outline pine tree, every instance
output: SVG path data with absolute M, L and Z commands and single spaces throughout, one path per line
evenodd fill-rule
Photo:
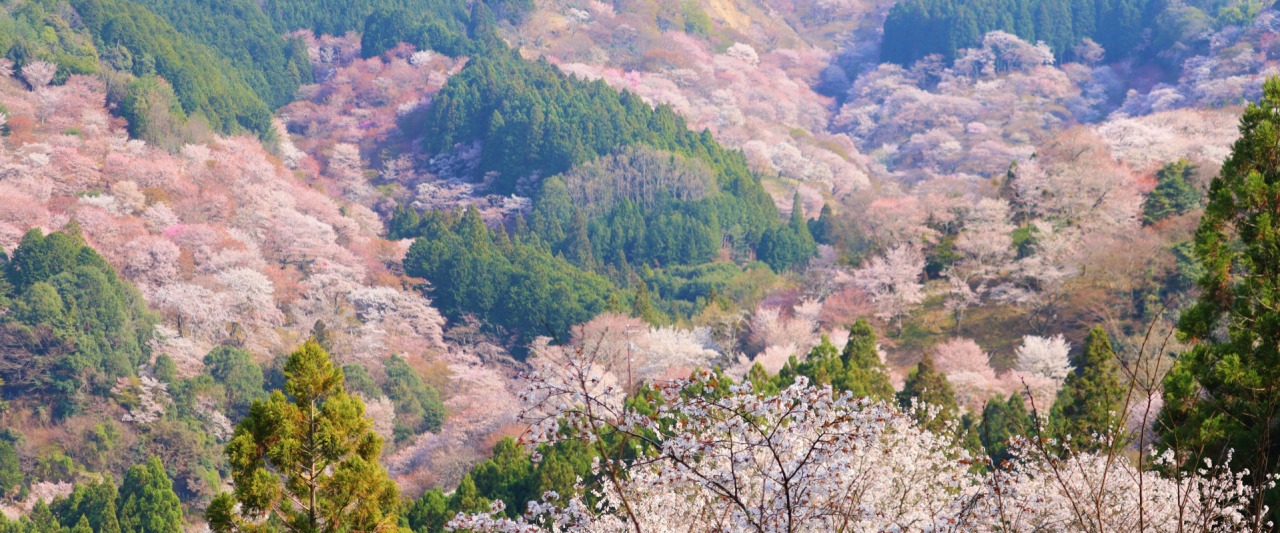
M 1275 156 L 1280 139 L 1280 77 L 1266 80 L 1261 101 L 1246 108 L 1240 123 L 1241 136 L 1234 144 L 1232 154 L 1210 186 L 1209 199 L 1195 239 L 1195 253 L 1205 272 L 1199 281 L 1201 292 L 1196 303 L 1182 314 L 1178 326 L 1181 336 L 1195 346 L 1181 355 L 1164 381 L 1165 405 L 1159 425 L 1162 442 L 1186 451 L 1188 469 L 1200 466 L 1207 457 L 1218 463 L 1228 450 L 1235 450 L 1233 469 L 1247 468 L 1256 487 L 1280 465 L 1280 306 L 1277 302 L 1280 286 L 1280 211 L 1280 160 Z M 1272 489 L 1265 503 L 1275 510 L 1280 491 Z
M 5 497 L 17 488 L 22 485 L 24 478 L 19 466 L 19 458 L 12 445 L 9 441 L 0 438 L 0 498 Z M 0 381 L 0 385 L 4 384 Z
M 931 355 L 926 354 L 915 370 L 910 373 L 902 390 L 897 393 L 898 404 L 905 410 L 909 410 L 921 423 L 924 427 L 932 431 L 943 431 L 951 420 L 955 419 L 959 409 L 953 390 L 945 375 L 937 369 Z M 930 417 L 930 410 L 937 409 L 937 413 Z
M 994 465 L 999 466 L 1009 458 L 1009 442 L 1012 437 L 1031 434 L 1034 421 L 1026 409 L 1025 404 L 1020 394 L 1014 393 L 1005 400 L 998 397 L 991 399 L 984 407 L 981 421 L 978 427 L 978 435 L 981 445 Z
M 804 361 L 800 361 L 793 357 L 779 372 L 776 384 L 771 390 L 791 385 L 797 376 L 804 375 L 815 386 L 830 385 L 837 391 L 850 391 L 855 397 L 869 397 L 875 400 L 889 400 L 893 398 L 894 392 L 884 364 L 880 359 L 874 329 L 863 319 L 859 319 L 850 329 L 850 336 L 842 351 L 838 351 L 824 334 L 820 343 L 812 349 Z M 761 374 L 750 379 L 761 379 Z
M 290 355 L 284 367 L 285 391 L 276 390 L 269 399 L 255 401 L 247 417 L 240 422 L 226 450 L 235 484 L 235 493 L 218 495 L 206 511 L 206 519 L 215 532 L 237 531 L 261 519 L 283 524 L 292 530 L 322 533 L 341 531 L 370 531 L 386 529 L 397 523 L 398 491 L 379 462 L 383 443 L 364 414 L 364 402 L 344 392 L 342 371 L 334 366 L 327 353 L 315 341 L 309 341 Z
M 637 287 L 635 293 L 632 305 L 631 314 L 636 317 L 641 319 L 650 324 L 660 324 L 664 321 L 662 315 L 653 305 L 651 300 L 650 293 L 647 283 L 637 277 L 634 281 Z
M 125 533 L 180 533 L 183 529 L 183 516 L 181 502 L 172 487 L 172 483 L 159 459 L 153 457 L 145 464 L 132 466 L 127 472 L 119 492 L 119 529 Z
M 1148 195 L 1143 204 L 1143 222 L 1148 226 L 1170 217 L 1184 214 L 1197 206 L 1201 198 L 1200 194 L 1188 181 L 1189 176 L 1195 171 L 1195 166 L 1190 164 L 1185 158 L 1162 167 L 1157 173 L 1157 186 Z
M 592 270 L 596 268 L 597 264 L 593 254 L 593 246 L 588 234 L 586 218 L 580 209 L 574 208 L 571 223 L 563 248 L 566 259 L 583 269 Z
M 313 324 L 311 331 L 311 338 L 325 350 L 330 351 L 332 350 L 331 343 L 332 342 L 331 335 L 326 325 L 323 320 L 317 319 Z
M 859 396 L 865 396 L 880 400 L 890 400 L 894 395 L 894 389 L 890 381 L 887 368 L 880 357 L 876 333 L 870 324 L 864 319 L 858 319 L 850 329 L 850 336 L 841 354 L 846 372 L 832 383 L 843 390 L 848 390 Z
M 477 513 L 488 512 L 490 504 L 490 500 L 482 496 L 478 490 L 471 475 L 468 474 L 463 477 L 455 491 L 449 500 L 449 510 L 464 513 Z
M 444 526 L 453 515 L 449 513 L 448 501 L 439 488 L 434 488 L 427 491 L 415 501 L 406 514 L 409 526 L 413 531 L 423 533 L 443 531 Z
M 1096 326 L 1088 336 L 1076 371 L 1068 375 L 1058 395 L 1050 415 L 1050 432 L 1060 443 L 1074 451 L 1094 451 L 1106 449 L 1118 449 L 1124 445 L 1121 433 L 1124 428 L 1121 415 L 1124 405 L 1126 391 L 1120 381 L 1116 356 L 1106 331 Z M 1112 443 L 1107 441 L 1113 438 L 1122 440 Z
M 55 500 L 49 509 L 63 527 L 69 528 L 76 527 L 80 521 L 86 519 L 92 530 L 102 533 L 121 533 L 122 529 L 119 524 L 117 516 L 118 493 L 114 482 L 109 475 L 103 479 L 93 482 L 77 485 L 68 497 Z M 38 531 L 51 531 L 48 529 L 41 529 Z
M 832 244 L 836 237 L 835 219 L 833 211 L 829 204 L 824 203 L 818 218 L 808 223 L 810 233 L 816 243 L 828 244 Z

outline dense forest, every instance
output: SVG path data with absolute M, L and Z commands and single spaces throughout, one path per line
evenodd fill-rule
M 896 3 L 884 23 L 884 39 L 881 50 L 881 60 L 907 65 L 932 54 L 938 54 L 949 61 L 955 58 L 959 50 L 977 47 L 986 33 L 999 30 L 1014 34 L 1028 42 L 1044 42 L 1061 61 L 1077 61 L 1090 52 L 1079 45 L 1086 39 L 1101 46 L 1109 59 L 1118 60 L 1144 52 L 1150 56 L 1175 42 L 1181 26 L 1198 25 L 1231 26 L 1252 19 L 1266 6 L 1266 2 L 1208 0 L 1173 2 L 1141 0 L 992 0 L 970 1 L 934 0 L 912 0 Z M 1144 51 L 1149 44 L 1158 45 Z
M 172 86 L 182 111 L 172 110 L 164 121 L 184 123 L 192 116 L 219 133 L 249 131 L 271 141 L 270 111 L 293 101 L 297 88 L 313 81 L 307 51 L 299 39 L 281 39 L 281 33 L 301 29 L 340 35 L 349 31 L 362 31 L 365 55 L 376 56 L 403 41 L 455 55 L 471 50 L 470 36 L 497 23 L 492 11 L 483 2 L 470 9 L 462 2 L 342 2 L 322 5 L 308 2 L 269 2 L 265 4 L 233 0 L 194 3 L 163 0 L 77 0 L 69 5 L 77 12 L 72 24 L 60 17 L 58 1 L 15 2 L 0 18 L 6 36 L 0 39 L 0 52 L 20 67 L 33 61 L 48 61 L 58 66 L 57 82 L 74 73 L 116 72 L 128 77 L 160 76 Z M 504 19 L 516 20 L 532 7 L 518 2 L 495 2 L 493 6 Z M 148 129 L 138 123 L 159 120 L 143 111 L 123 110 L 136 135 Z M 127 79 L 119 81 L 123 92 L 139 92 Z M 160 142 L 170 131 L 142 136 Z
M 540 334 L 565 339 L 571 326 L 586 321 L 605 310 L 633 310 L 656 324 L 692 316 L 728 289 L 689 267 L 700 267 L 725 256 L 744 265 L 757 258 L 779 273 L 814 256 L 816 244 L 803 214 L 796 210 L 788 224 L 779 220 L 776 208 L 742 154 L 722 147 L 707 131 L 693 133 L 670 108 L 652 106 L 624 91 L 567 76 L 547 63 L 524 60 L 515 52 L 502 49 L 471 62 L 447 83 L 423 117 L 408 116 L 406 130 L 420 134 L 431 150 L 447 151 L 478 142 L 481 147 L 475 172 L 485 175 L 483 184 L 499 194 L 533 192 L 533 208 L 506 227 L 490 232 L 475 211 L 452 217 L 401 207 L 390 221 L 389 234 L 398 237 L 420 237 L 405 260 L 407 273 L 435 282 L 430 295 L 453 319 L 469 312 L 525 342 Z M 681 279 L 669 290 L 656 290 L 659 280 Z

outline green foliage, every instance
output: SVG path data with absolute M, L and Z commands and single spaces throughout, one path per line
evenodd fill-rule
M 980 442 L 994 466 L 999 466 L 1009 459 L 1009 442 L 1012 437 L 1032 435 L 1034 421 L 1028 411 L 1020 394 L 1012 393 L 1006 400 L 999 397 L 991 398 L 984 407 L 977 433 Z
M 69 497 L 56 499 L 50 506 L 50 510 L 63 527 L 72 528 L 85 521 L 94 532 L 105 533 L 120 533 L 124 532 L 118 520 L 117 507 L 118 495 L 116 486 L 109 476 L 105 479 L 75 486 Z
M 145 58 L 144 62 L 134 60 L 134 74 L 141 76 L 153 73 L 149 70 L 153 64 L 155 72 L 171 83 L 184 110 L 190 115 L 200 114 L 215 129 L 226 132 L 247 130 L 268 138 L 271 131 L 270 112 L 265 100 L 246 82 L 244 74 L 214 48 L 195 37 L 183 34 L 167 20 L 131 0 L 72 0 L 71 5 L 77 10 L 84 25 L 93 35 L 100 48 L 124 47 L 135 58 Z
M 130 135 L 174 152 L 193 135 L 188 130 L 188 118 L 172 86 L 155 74 L 146 74 L 128 81 L 122 98 L 117 106 L 117 111 L 128 123 Z
M 59 69 L 54 79 L 54 83 L 61 83 L 71 74 L 93 74 L 99 71 L 99 58 L 92 39 L 59 15 L 58 3 L 47 1 L 27 1 L 23 2 L 6 2 L 0 13 L 0 55 L 13 61 L 19 66 L 35 61 L 45 61 L 58 65 Z
M 56 448 L 38 457 L 32 473 L 33 479 L 55 482 L 68 482 L 74 479 L 77 470 L 74 461 L 61 450 Z
M 331 345 L 332 339 L 326 324 L 321 320 L 317 319 L 313 324 L 310 338 L 327 351 L 332 349 Z
M 152 457 L 147 463 L 133 466 L 128 471 L 119 490 L 119 526 L 124 533 L 180 533 L 183 529 L 183 515 L 181 503 L 173 490 L 172 483 L 159 459 Z
M 463 24 L 469 20 L 465 3 L 456 0 L 432 1 L 439 6 L 433 9 L 417 10 L 401 8 L 375 10 L 364 20 L 364 30 L 361 36 L 361 52 L 364 57 L 375 57 L 403 42 L 409 43 L 421 50 L 434 50 L 454 57 L 468 52 L 470 44 Z
M 1014 34 L 1029 42 L 1045 41 L 1060 60 L 1074 60 L 1074 47 L 1087 37 L 1102 45 L 1112 59 L 1123 58 L 1141 44 L 1143 31 L 1153 25 L 1155 15 L 1164 3 L 1148 0 L 907 0 L 894 4 L 885 22 L 881 57 L 883 61 L 907 65 L 930 54 L 940 54 L 949 62 L 959 49 L 977 47 L 986 33 L 999 30 Z
M 455 144 L 483 140 L 479 172 L 497 172 L 493 188 L 500 193 L 512 192 L 521 180 L 532 175 L 551 176 L 626 146 L 643 145 L 706 161 L 712 167 L 720 188 L 742 203 L 737 213 L 722 209 L 720 223 L 723 229 L 739 226 L 755 229 L 757 237 L 774 216 L 769 197 L 749 170 L 744 155 L 725 149 L 706 132 L 690 132 L 682 118 L 666 106 L 653 108 L 632 93 L 613 90 L 602 81 L 587 82 L 567 76 L 545 61 L 526 61 L 515 51 L 496 45 L 487 54 L 472 59 L 462 71 L 451 77 L 418 123 L 404 124 L 410 132 L 416 129 L 429 151 L 442 152 L 452 150 Z
M 382 391 L 374 381 L 364 366 L 357 364 L 349 364 L 342 367 L 345 379 L 344 382 L 345 387 L 350 391 L 362 394 L 366 398 L 375 398 L 381 395 Z
M 0 499 L 13 493 L 23 485 L 25 479 L 20 469 L 19 458 L 12 444 L 7 440 L 0 439 Z
M 687 1 L 689 0 L 680 3 L 680 10 L 683 21 L 683 29 L 687 34 L 709 37 L 713 29 L 711 20 L 709 16 L 696 1 Z
M 74 414 L 81 408 L 87 394 L 105 394 L 116 377 L 132 375 L 138 366 L 149 359 L 147 344 L 156 319 L 147 309 L 140 293 L 128 283 L 120 279 L 106 261 L 73 233 L 53 233 L 46 237 L 38 228 L 27 233 L 9 261 L 4 266 L 6 285 L 12 291 L 0 298 L 12 302 L 11 311 L 0 318 L 0 342 L 9 348 L 0 353 L 0 376 L 10 391 L 26 391 L 47 396 L 58 417 Z
M 1126 444 L 1122 439 L 1124 427 L 1122 413 L 1126 399 L 1126 391 L 1119 378 L 1118 362 L 1106 331 L 1096 326 L 1088 336 L 1076 372 L 1069 374 L 1060 391 L 1050 414 L 1050 431 L 1060 444 L 1074 451 L 1092 451 L 1121 448 Z
M 153 377 L 162 383 L 173 384 L 177 379 L 177 370 L 176 365 L 171 357 L 166 354 L 160 354 L 155 357 L 155 361 L 152 369 Z
M 1182 215 L 1199 206 L 1201 195 L 1188 180 L 1197 168 L 1184 158 L 1165 166 L 1157 172 L 1157 185 L 1146 198 L 1143 204 L 1143 221 L 1145 225 L 1151 225 L 1170 217 Z
M 1207 456 L 1217 461 L 1228 450 L 1235 450 L 1235 468 L 1248 468 L 1251 482 L 1261 483 L 1263 474 L 1273 472 L 1280 457 L 1280 414 L 1275 407 L 1280 404 L 1280 343 L 1280 308 L 1275 300 L 1280 292 L 1280 221 L 1275 214 L 1280 211 L 1280 164 L 1274 156 L 1280 137 L 1280 78 L 1267 79 L 1261 101 L 1246 108 L 1240 122 L 1241 137 L 1235 142 L 1232 153 L 1210 186 L 1208 204 L 1196 235 L 1195 252 L 1204 273 L 1198 282 L 1201 292 L 1195 305 L 1183 312 L 1178 327 L 1183 339 L 1196 345 L 1180 355 L 1164 382 L 1165 406 L 1158 424 L 1162 441 L 1186 451 L 1187 467 L 1197 468 Z M 1275 510 L 1273 489 L 1268 502 Z
M 449 80 L 427 111 L 407 117 L 401 127 L 422 139 L 429 151 L 445 152 L 480 140 L 479 170 L 495 192 L 537 192 L 528 221 L 518 220 L 511 232 L 486 228 L 478 215 L 421 214 L 407 207 L 397 208 L 388 226 L 393 237 L 419 236 L 405 261 L 406 273 L 433 281 L 432 298 L 451 320 L 472 313 L 501 335 L 519 346 L 542 334 L 564 340 L 571 325 L 589 320 L 604 309 L 628 310 L 655 324 L 701 312 L 716 281 L 689 277 L 725 271 L 720 265 L 704 267 L 726 252 L 738 260 L 757 256 L 779 271 L 807 260 L 817 248 L 802 213 L 794 213 L 790 225 L 778 220 L 776 208 L 741 154 L 723 148 L 706 132 L 689 132 L 683 120 L 667 107 L 653 108 L 632 94 L 567 76 L 545 61 L 528 61 L 501 44 L 492 44 Z M 744 272 L 731 264 L 726 270 Z
M 809 229 L 808 221 L 804 218 L 798 190 L 794 198 L 792 212 L 788 225 L 772 228 L 764 233 L 757 251 L 758 257 L 776 271 L 780 272 L 790 267 L 801 265 L 817 253 L 816 242 Z
M 273 28 L 271 22 L 253 0 L 210 0 L 195 2 L 184 0 L 135 0 L 153 13 L 164 18 L 180 33 L 187 38 L 213 49 L 229 61 L 232 67 L 262 101 L 272 108 L 283 106 L 291 101 L 298 87 L 313 81 L 304 43 L 297 39 L 283 39 Z
M 931 355 L 927 353 L 917 367 L 911 371 L 902 390 L 896 394 L 898 403 L 904 410 L 913 414 L 921 422 L 923 427 L 932 431 L 942 431 L 946 429 L 947 424 L 956 419 L 959 409 L 953 390 L 945 374 L 937 369 Z M 931 413 L 935 408 L 937 413 Z
M 489 501 L 502 500 L 506 505 L 505 512 L 510 518 L 522 515 L 528 501 L 541 500 L 546 492 L 555 491 L 564 501 L 573 495 L 583 494 L 590 503 L 595 497 L 584 493 L 577 480 L 582 479 L 590 487 L 594 479 L 591 468 L 593 454 L 587 444 L 576 441 L 559 443 L 553 446 L 541 446 L 538 451 L 542 458 L 535 463 L 528 451 L 511 438 L 505 438 L 495 444 L 492 456 L 474 467 L 461 481 L 452 496 L 446 498 L 439 489 L 427 491 L 411 505 L 406 515 L 409 527 L 416 532 L 440 532 L 444 523 L 460 512 L 488 512 Z
M 445 419 L 445 407 L 438 393 L 434 388 L 427 386 L 409 364 L 397 354 L 385 360 L 386 381 L 383 388 L 389 398 L 394 402 L 397 417 L 395 432 L 398 441 L 416 435 L 424 431 L 438 432 Z
M 456 513 L 450 513 L 447 500 L 440 488 L 432 488 L 413 502 L 406 514 L 408 526 L 415 532 L 421 533 L 444 531 L 444 526 Z
M 206 370 L 211 377 L 224 388 L 226 398 L 227 414 L 233 419 L 246 415 L 253 401 L 264 396 L 264 380 L 262 370 L 254 361 L 251 354 L 242 349 L 229 346 L 218 346 L 203 358 Z
M 453 20 L 464 22 L 469 18 L 466 3 L 454 0 L 263 0 L 260 4 L 278 32 L 283 33 L 306 28 L 317 34 L 341 35 L 352 31 L 364 32 L 366 19 L 376 12 L 401 12 L 428 16 L 442 22 Z M 461 24 L 456 24 L 455 30 L 463 29 Z M 451 27 L 455 25 L 452 21 L 447 23 Z
M 235 485 L 234 493 L 218 495 L 206 511 L 206 519 L 214 532 L 243 531 L 268 526 L 315 532 L 375 530 L 396 525 L 397 488 L 378 461 L 384 443 L 372 430 L 370 421 L 364 416 L 364 403 L 344 392 L 342 371 L 334 366 L 327 353 L 315 341 L 309 341 L 290 355 L 284 367 L 285 391 L 276 390 L 268 399 L 254 402 L 247 417 L 239 423 L 226 449 Z
M 445 315 L 456 320 L 468 313 L 474 314 L 490 328 L 515 337 L 523 344 L 539 335 L 550 335 L 566 339 L 570 326 L 587 321 L 602 310 L 612 285 L 602 277 L 579 269 L 561 257 L 554 256 L 537 238 L 510 240 L 505 231 L 488 229 L 473 207 L 460 217 L 444 215 L 432 217 L 410 249 L 404 262 L 406 272 L 412 276 L 430 279 L 433 283 L 430 296 Z
M 850 338 L 840 353 L 824 334 L 818 346 L 814 347 L 806 359 L 802 363 L 793 358 L 779 372 L 774 389 L 790 386 L 797 376 L 806 376 L 814 386 L 830 385 L 836 390 L 852 392 L 855 397 L 869 397 L 875 400 L 889 400 L 893 398 L 894 392 L 887 370 L 878 353 L 876 334 L 866 319 L 859 319 L 850 329 Z

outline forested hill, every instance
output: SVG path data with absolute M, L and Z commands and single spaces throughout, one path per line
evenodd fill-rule
M 784 225 L 773 202 L 741 152 L 725 149 L 708 131 L 694 132 L 667 106 L 654 107 L 633 94 L 564 74 L 548 62 L 524 60 L 517 51 L 495 43 L 450 79 L 425 112 L 405 117 L 401 129 L 421 138 L 426 150 L 445 155 L 478 145 L 472 179 L 481 179 L 494 193 L 533 196 L 533 211 L 506 229 L 488 230 L 473 211 L 460 217 L 401 210 L 388 228 L 394 237 L 419 237 L 405 261 L 406 272 L 433 281 L 435 301 L 451 318 L 474 312 L 490 327 L 524 343 L 541 334 L 566 339 L 570 327 L 606 310 L 632 311 L 656 324 L 693 315 L 712 303 L 742 266 L 758 258 L 778 273 L 813 257 L 817 246 L 803 217 Z M 735 259 L 721 268 L 702 268 L 719 259 Z
M 1185 2 L 1168 2 L 1161 0 L 906 0 L 895 4 L 885 21 L 881 60 L 906 65 L 931 54 L 939 54 L 948 60 L 953 59 L 958 50 L 977 47 L 986 33 L 997 30 L 1012 33 L 1028 42 L 1044 42 L 1061 61 L 1081 60 L 1077 47 L 1086 38 L 1102 46 L 1110 60 L 1119 60 L 1138 52 L 1157 53 L 1165 46 L 1142 51 L 1142 45 L 1163 40 L 1183 26 L 1220 27 L 1251 20 L 1264 6 L 1264 2 L 1213 0 L 1196 0 Z
M 313 81 L 306 49 L 299 40 L 286 37 L 293 30 L 309 30 L 340 35 L 349 31 L 363 32 L 365 56 L 375 56 L 403 41 L 454 55 L 466 52 L 477 28 L 490 28 L 497 19 L 517 20 L 533 6 L 527 2 L 500 0 L 493 3 L 493 9 L 478 1 L 473 7 L 456 0 L 404 0 L 333 2 L 222 0 L 198 2 L 171 0 L 71 0 L 66 10 L 53 0 L 0 1 L 0 55 L 9 58 L 19 70 L 29 63 L 43 61 L 58 66 L 52 83 L 60 83 L 72 74 L 102 74 L 111 82 L 109 96 L 136 136 L 173 147 L 199 139 L 206 128 L 221 133 L 251 132 L 271 141 L 271 111 L 292 101 L 299 86 Z

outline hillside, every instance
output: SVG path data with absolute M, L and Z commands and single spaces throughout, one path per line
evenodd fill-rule
M 1280 10 L 1257 1 L 1005 0 L 976 2 L 847 0 L 529 1 L 384 0 L 336 1 L 0 0 L 0 496 L 0 531 L 343 530 L 488 531 L 928 529 L 943 524 L 970 531 L 1190 529 L 1208 522 L 1229 531 L 1261 531 L 1278 496 L 1265 475 L 1273 469 L 1273 245 L 1274 111 L 1280 102 Z

